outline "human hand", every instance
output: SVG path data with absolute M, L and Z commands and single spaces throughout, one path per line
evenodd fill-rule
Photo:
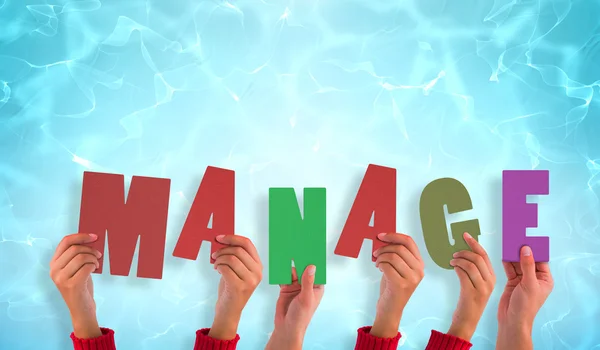
M 214 339 L 227 340 L 235 338 L 243 309 L 256 288 L 262 279 L 262 271 L 263 267 L 256 249 L 251 241 L 247 238 L 235 235 L 221 235 L 216 237 L 217 241 L 225 246 L 211 255 L 214 260 L 214 268 L 222 275 L 218 289 L 218 296 L 214 321 L 208 335 Z
M 424 276 L 424 265 L 417 246 L 411 237 L 403 234 L 395 233 L 380 233 L 377 239 L 390 244 L 375 250 L 376 265 L 383 273 L 380 285 L 380 297 L 377 303 L 377 315 L 370 333 L 376 337 L 387 338 L 395 337 L 398 332 L 401 317 L 405 306 Z
M 66 235 L 58 245 L 55 253 L 50 262 L 50 276 L 61 294 L 69 310 L 74 329 L 74 333 L 77 338 L 84 339 L 96 338 L 102 335 L 96 317 L 96 307 L 93 295 L 93 285 L 91 273 L 99 267 L 99 259 L 102 253 L 86 245 L 97 240 L 97 236 L 93 234 L 79 234 Z
M 292 285 L 280 285 L 280 295 L 277 301 L 275 319 L 275 328 L 267 345 L 266 349 L 271 350 L 283 349 L 290 350 L 301 350 L 305 332 L 324 294 L 324 285 L 314 285 L 316 266 L 310 265 L 305 270 L 302 276 L 302 284 L 298 284 L 298 276 L 295 268 L 292 269 Z
M 525 245 L 521 250 L 520 262 L 503 262 L 504 267 L 508 280 L 499 303 L 498 314 L 499 327 L 497 349 L 532 349 L 531 334 L 534 320 L 539 310 L 543 305 L 553 289 L 554 284 L 548 262 L 535 262 L 531 248 Z
M 449 263 L 454 269 L 459 279 L 461 288 L 458 304 L 453 316 L 452 324 L 448 333 L 449 334 L 470 342 L 478 323 L 484 311 L 495 285 L 496 279 L 491 262 L 484 248 L 469 234 L 465 232 L 463 236 L 471 250 L 465 250 L 454 253 L 453 258 Z

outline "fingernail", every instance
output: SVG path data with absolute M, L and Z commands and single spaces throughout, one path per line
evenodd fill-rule
M 89 234 L 89 235 L 92 240 L 95 240 L 99 237 L 95 234 Z
M 467 232 L 465 232 L 464 235 L 466 239 L 473 239 L 473 237 Z
M 379 255 L 379 249 L 377 249 L 377 250 L 373 252 L 373 256 L 376 257 Z
M 530 247 L 528 246 L 524 246 L 522 252 L 523 250 L 523 256 L 531 256 L 532 252 Z
M 458 252 L 454 252 L 456 253 L 453 253 L 453 257 L 455 257 L 455 259 L 458 255 Z
M 99 251 L 96 251 L 96 255 L 98 258 L 102 257 L 103 254 Z
M 216 258 L 217 254 L 217 252 L 215 252 L 211 254 L 211 256 L 214 260 Z
M 377 235 L 378 239 L 383 240 L 383 239 L 386 235 L 386 233 L 380 233 Z
M 312 265 L 308 267 L 308 272 L 309 276 L 311 276 L 315 275 L 316 271 L 316 266 Z
M 452 266 L 455 266 L 456 264 L 456 260 L 452 259 L 450 262 L 451 267 Z
M 216 235 L 216 240 L 218 241 L 222 241 L 222 239 L 226 236 L 224 235 L 218 235 L 217 237 Z

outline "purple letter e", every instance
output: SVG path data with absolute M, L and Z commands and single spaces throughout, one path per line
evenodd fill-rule
M 522 246 L 527 245 L 531 247 L 536 262 L 549 262 L 549 237 L 527 237 L 526 232 L 528 226 L 534 228 L 538 226 L 537 204 L 533 203 L 527 203 L 526 198 L 527 195 L 545 195 L 549 194 L 549 171 L 545 170 L 525 170 L 521 171 L 503 171 L 502 188 L 502 253 L 503 261 L 512 262 L 516 262 L 520 261 L 520 250 Z

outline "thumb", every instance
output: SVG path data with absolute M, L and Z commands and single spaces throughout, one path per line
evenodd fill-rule
M 520 254 L 520 264 L 523 275 L 523 282 L 527 285 L 533 285 L 537 283 L 535 263 L 532 251 L 529 246 L 522 246 Z
M 305 294 L 312 293 L 314 284 L 316 270 L 316 266 L 314 265 L 309 265 L 305 270 L 302 276 L 301 290 L 301 294 Z
M 474 288 L 473 284 L 470 279 L 467 273 L 461 268 L 455 265 L 454 270 L 458 277 L 461 288 L 461 291 L 466 289 L 470 287 Z

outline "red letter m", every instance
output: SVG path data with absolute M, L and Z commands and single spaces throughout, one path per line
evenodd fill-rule
M 137 277 L 162 279 L 170 187 L 170 179 L 133 176 L 127 198 L 125 201 L 124 175 L 89 172 L 84 172 L 79 229 L 79 233 L 92 233 L 98 235 L 98 240 L 91 245 L 96 249 L 104 253 L 105 240 L 108 236 L 108 244 L 111 274 L 125 276 L 129 275 L 137 243 L 139 237 L 140 244 Z M 100 259 L 100 268 L 95 272 L 102 273 L 103 259 Z

